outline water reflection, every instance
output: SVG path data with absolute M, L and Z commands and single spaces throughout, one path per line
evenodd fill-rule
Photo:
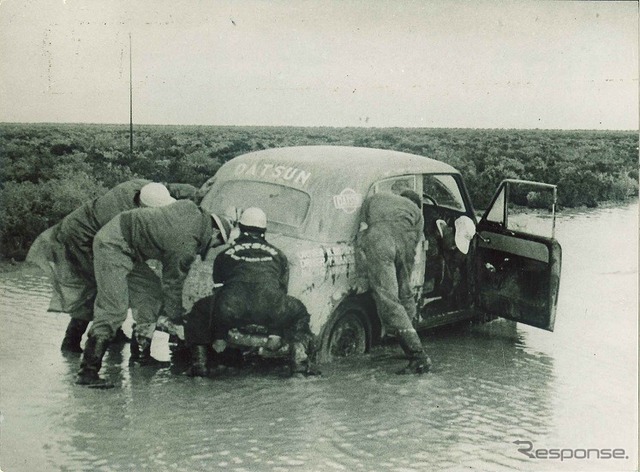
M 80 357 L 63 355 L 58 348 L 68 317 L 46 312 L 50 290 L 46 279 L 32 274 L 1 274 L 0 365 L 3 452 L 0 461 L 3 470 L 403 470 L 460 470 L 466 468 L 496 470 L 582 469 L 617 470 L 635 462 L 634 452 L 628 462 L 539 462 L 519 454 L 513 440 L 530 440 L 538 447 L 623 447 L 632 452 L 636 445 L 635 421 L 629 411 L 635 407 L 637 274 L 637 251 L 627 244 L 634 231 L 626 229 L 635 208 L 603 211 L 594 227 L 592 214 L 570 216 L 559 221 L 558 232 L 564 247 L 564 270 L 555 333 L 548 333 L 504 320 L 470 328 L 445 329 L 423 338 L 435 365 L 434 372 L 422 377 L 397 376 L 393 373 L 403 362 L 399 347 L 386 346 L 369 355 L 325 366 L 321 379 L 282 379 L 282 368 L 257 366 L 217 380 L 195 379 L 165 371 L 129 366 L 129 349 L 110 351 L 105 359 L 105 374 L 120 387 L 102 392 L 73 385 Z M 155 357 L 170 358 L 162 333 L 153 348 Z

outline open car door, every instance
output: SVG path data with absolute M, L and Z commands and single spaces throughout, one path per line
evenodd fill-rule
M 559 287 L 561 264 L 561 248 L 555 237 L 555 210 L 557 190 L 554 185 L 518 180 L 505 180 L 500 185 L 489 207 L 477 226 L 477 239 L 475 264 L 476 297 L 475 304 L 477 309 L 489 315 L 499 316 L 553 332 Z

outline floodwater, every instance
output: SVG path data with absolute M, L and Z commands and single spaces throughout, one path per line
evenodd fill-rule
M 476 328 L 446 329 L 423 337 L 434 363 L 433 372 L 420 377 L 395 375 L 393 371 L 404 364 L 397 346 L 386 346 L 362 357 L 324 366 L 322 378 L 284 379 L 278 366 L 241 371 L 222 379 L 193 379 L 166 371 L 128 366 L 128 349 L 108 353 L 103 373 L 120 385 L 114 390 L 93 390 L 73 385 L 80 358 L 60 354 L 59 345 L 68 317 L 46 312 L 50 290 L 47 280 L 36 274 L 0 273 L 1 310 L 0 325 L 0 468 L 4 471 L 194 471 L 198 470 L 303 471 L 534 470 L 637 470 L 637 378 L 638 204 L 628 206 L 565 214 L 558 221 L 557 236 L 563 246 L 563 270 L 555 333 L 549 333 L 501 319 Z M 159 333 L 154 341 L 154 355 L 169 358 L 165 335 Z M 616 460 L 602 450 L 623 449 Z M 564 449 L 563 459 L 551 458 L 553 449 Z M 529 457 L 517 449 L 538 451 L 538 457 Z M 530 441 L 532 446 L 515 445 L 513 441 Z

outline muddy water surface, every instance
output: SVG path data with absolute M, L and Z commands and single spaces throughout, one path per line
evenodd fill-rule
M 548 333 L 500 319 L 478 328 L 446 329 L 423 337 L 436 366 L 431 374 L 419 377 L 393 375 L 394 370 L 404 364 L 398 347 L 384 347 L 364 357 L 324 366 L 322 378 L 283 379 L 280 368 L 250 369 L 219 380 L 193 379 L 164 370 L 129 367 L 127 350 L 108 353 L 103 373 L 118 383 L 119 389 L 98 392 L 73 385 L 80 358 L 60 354 L 59 345 L 68 317 L 46 312 L 50 290 L 47 280 L 36 273 L 0 273 L 0 468 L 4 471 L 71 471 L 204 470 L 297 471 L 528 470 L 637 470 L 637 244 L 637 203 L 626 207 L 564 214 L 557 224 L 558 237 L 564 249 L 562 282 L 555 333 Z M 575 450 L 620 448 L 627 459 L 598 459 L 592 450 L 589 459 L 534 459 L 518 451 L 516 440 L 532 442 L 534 449 L 565 448 Z M 169 359 L 165 336 L 159 333 L 154 342 L 154 355 Z

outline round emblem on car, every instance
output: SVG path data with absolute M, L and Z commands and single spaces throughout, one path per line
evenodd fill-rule
M 362 195 L 358 193 L 354 190 L 350 188 L 346 188 L 338 194 L 333 196 L 334 208 L 342 210 L 346 213 L 352 213 L 356 211 L 362 204 L 363 199 Z

